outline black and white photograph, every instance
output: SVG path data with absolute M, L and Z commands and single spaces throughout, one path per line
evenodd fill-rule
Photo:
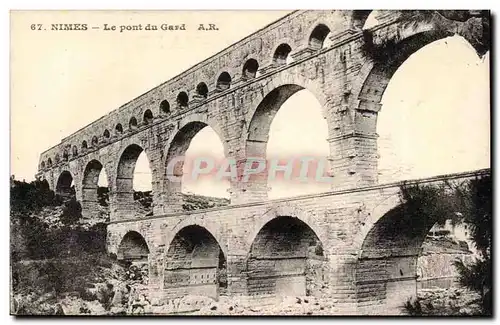
M 492 12 L 488 10 L 307 10 L 10 10 L 10 151 L 9 300 L 11 316 L 348 316 L 493 316 L 491 133 L 491 64 Z

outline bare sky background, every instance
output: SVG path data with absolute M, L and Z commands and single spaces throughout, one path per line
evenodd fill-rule
M 90 15 L 86 12 L 16 13 L 12 19 L 11 80 L 11 173 L 19 179 L 32 180 L 36 172 L 40 153 L 59 142 L 63 138 L 202 60 L 286 14 L 282 11 L 254 12 L 227 12 L 154 12 L 128 13 L 95 12 Z M 480 60 L 470 45 L 460 37 L 451 37 L 428 45 L 410 57 L 395 74 L 385 92 L 378 123 L 380 181 L 385 182 L 489 167 L 490 152 L 489 54 Z M 322 156 L 328 156 L 327 125 L 321 115 L 319 102 L 306 89 L 294 95 L 284 104 L 273 122 L 268 147 L 268 156 L 286 156 L 312 153 Z M 54 14 L 59 22 L 94 22 L 114 24 L 135 23 L 173 24 L 187 22 L 217 23 L 220 32 L 198 32 L 195 27 L 185 32 L 131 32 L 125 33 L 94 31 L 62 33 L 30 31 L 31 23 L 54 23 Z M 221 142 L 212 130 L 205 128 L 193 140 L 187 154 L 193 157 L 210 151 L 212 157 L 223 157 Z M 329 190 L 329 186 L 314 184 L 292 184 L 280 182 L 270 184 L 272 198 Z M 183 191 L 216 196 L 227 196 L 228 183 L 215 182 L 205 179 L 190 183 L 186 178 Z M 146 158 L 142 156 L 137 163 L 134 187 L 138 190 L 150 189 L 151 179 Z

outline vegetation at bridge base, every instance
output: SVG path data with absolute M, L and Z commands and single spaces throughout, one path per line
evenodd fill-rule
M 104 281 L 105 276 L 113 266 L 113 261 L 106 253 L 106 223 L 89 224 L 84 221 L 81 214 L 81 207 L 74 196 L 62 197 L 51 191 L 46 181 L 21 182 L 12 178 L 10 186 L 10 228 L 11 276 L 12 312 L 21 315 L 57 315 L 63 313 L 62 308 L 58 301 L 66 294 L 73 293 L 83 298 L 89 298 L 88 289 L 92 282 Z M 110 293 L 101 288 L 98 297 L 104 304 Z
M 67 198 L 56 195 L 50 190 L 47 181 L 34 181 L 30 183 L 22 182 L 12 179 L 11 184 L 10 215 L 11 237 L 11 257 L 13 261 L 33 259 L 45 259 L 74 256 L 84 253 L 105 253 L 106 227 L 105 223 L 87 224 L 82 223 L 81 206 L 74 196 Z
M 446 182 L 440 185 L 411 185 L 405 184 L 401 186 L 400 195 L 402 205 L 404 224 L 410 229 L 430 229 L 434 223 L 444 224 L 447 219 L 452 220 L 452 224 L 463 223 L 467 225 L 470 232 L 470 237 L 480 255 L 472 262 L 467 264 L 460 260 L 456 260 L 454 264 L 459 274 L 459 282 L 463 287 L 476 293 L 478 298 L 475 302 L 479 304 L 480 309 L 470 312 L 458 309 L 457 314 L 471 314 L 486 316 L 492 316 L 492 267 L 491 256 L 492 234 L 492 202 L 491 175 L 482 176 L 458 183 L 454 182 Z M 443 315 L 443 311 L 436 307 L 428 308 L 428 301 L 425 305 L 418 299 L 406 302 L 404 307 L 410 315 Z
M 470 181 L 464 185 L 456 188 L 456 202 L 460 204 L 458 206 L 462 208 L 460 218 L 469 225 L 471 236 L 480 255 L 472 265 L 466 265 L 461 261 L 454 262 L 460 274 L 460 283 L 470 289 L 480 293 L 482 310 L 484 315 L 492 315 L 492 269 L 491 252 L 493 231 L 492 216 L 492 200 L 491 177 L 485 177 Z

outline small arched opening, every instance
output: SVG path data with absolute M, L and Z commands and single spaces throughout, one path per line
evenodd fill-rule
M 63 161 L 68 161 L 69 159 L 69 154 L 67 149 L 64 149 L 63 154 Z
M 153 114 L 151 110 L 147 109 L 144 113 L 143 117 L 143 121 L 145 125 L 152 123 L 154 119 L 154 118 Z
M 208 96 L 208 89 L 207 85 L 203 82 L 201 82 L 197 85 L 196 89 L 196 93 L 199 98 L 201 98 L 206 99 Z
M 160 104 L 160 109 L 161 113 L 165 115 L 170 113 L 170 105 L 168 101 L 166 100 L 162 100 Z
M 227 72 L 222 72 L 217 79 L 216 88 L 219 91 L 223 91 L 229 89 L 231 84 L 232 79 L 229 73 Z
M 121 135 L 123 132 L 123 126 L 119 123 L 118 123 L 115 128 L 115 132 L 117 135 Z
M 82 214 L 87 218 L 98 218 L 103 217 L 102 210 L 98 206 L 109 207 L 109 193 L 107 175 L 103 166 L 98 160 L 92 160 L 87 165 L 84 170 L 82 186 Z
M 104 141 L 108 141 L 110 137 L 110 133 L 108 129 L 106 129 L 103 133 L 103 137 Z
M 253 58 L 246 61 L 243 67 L 242 75 L 245 80 L 255 78 L 257 75 L 258 70 L 259 66 L 258 61 L 254 59 Z
M 277 66 L 281 66 L 291 62 L 291 58 L 290 53 L 292 51 L 291 47 L 288 44 L 284 43 L 277 47 L 273 56 L 273 64 Z
M 137 128 L 138 122 L 137 124 L 137 119 L 134 117 L 132 117 L 129 121 L 129 128 L 130 130 L 134 130 Z
M 69 171 L 63 171 L 59 176 L 57 181 L 56 190 L 56 194 L 66 198 L 75 195 L 74 183 L 73 182 L 73 177 Z
M 323 24 L 320 24 L 315 27 L 310 36 L 309 41 L 309 46 L 311 49 L 318 50 L 323 48 L 328 36 L 330 34 L 330 30 L 327 26 Z
M 180 92 L 177 97 L 177 103 L 178 107 L 183 108 L 189 107 L 188 106 L 188 104 L 189 98 L 186 92 L 182 91 L 184 92 Z

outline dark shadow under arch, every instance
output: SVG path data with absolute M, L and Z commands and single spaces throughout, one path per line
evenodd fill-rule
M 183 91 L 178 94 L 176 102 L 179 107 L 182 108 L 188 107 L 188 103 L 189 99 L 188 94 L 185 92 Z
M 355 272 L 355 278 L 357 290 L 363 297 L 364 301 L 382 304 L 388 313 L 397 313 L 408 299 L 416 296 L 417 290 L 417 261 L 424 241 L 429 231 L 433 227 L 437 220 L 412 213 L 408 206 L 399 205 L 382 216 L 370 229 L 363 241 Z
M 117 167 L 115 186 L 117 194 L 116 197 L 116 206 L 118 218 L 132 218 L 137 211 L 137 207 L 134 203 L 134 190 L 133 185 L 134 177 L 134 173 L 137 161 L 139 157 L 144 150 L 142 147 L 136 144 L 130 144 L 123 152 L 120 157 Z M 150 168 L 151 170 L 151 162 L 146 153 Z
M 216 85 L 216 89 L 219 91 L 223 91 L 228 89 L 230 88 L 232 79 L 229 73 L 227 72 L 222 72 L 218 77 Z
M 153 114 L 151 110 L 148 109 L 144 112 L 143 117 L 143 123 L 147 125 L 153 122 L 154 118 Z
M 323 48 L 323 45 L 326 38 L 330 32 L 330 28 L 323 24 L 320 24 L 315 27 L 310 36 L 309 41 L 309 47 L 316 50 Z
M 323 245 L 313 230 L 300 219 L 288 216 L 279 216 L 266 223 L 258 233 L 251 246 L 247 261 L 248 283 L 248 294 L 252 296 L 266 295 L 285 296 L 303 296 L 307 295 L 322 296 L 321 289 L 325 281 L 325 260 L 323 249 Z
M 63 155 L 63 161 L 68 161 L 69 159 L 69 154 L 67 149 L 64 149 L 63 153 L 62 157 Z
M 115 127 L 115 131 L 117 135 L 119 135 L 123 133 L 123 127 L 121 123 L 118 123 Z
M 135 231 L 130 231 L 125 234 L 120 244 L 117 252 L 117 256 L 118 260 L 133 262 L 141 262 L 145 263 L 148 262 L 148 258 L 150 251 L 146 242 L 143 236 L 139 233 Z
M 137 120 L 135 117 L 132 117 L 129 121 L 129 129 L 132 130 L 136 129 L 138 125 Z
M 209 91 L 207 86 L 206 83 L 202 82 L 201 82 L 197 85 L 196 89 L 196 93 L 198 97 L 205 99 L 208 97 L 208 93 Z
M 227 286 L 227 278 L 225 278 L 225 272 L 226 258 L 219 244 L 216 239 L 206 228 L 196 225 L 191 225 L 181 229 L 174 237 L 170 244 L 166 253 L 165 261 L 164 280 L 164 287 L 167 291 L 167 295 L 174 297 L 178 297 L 191 294 L 208 296 L 217 299 L 220 293 L 220 290 Z
M 287 59 L 292 49 L 289 44 L 283 43 L 278 46 L 275 51 L 273 57 L 273 63 L 278 66 L 284 65 L 287 63 Z
M 258 61 L 252 58 L 246 61 L 243 67 L 242 75 L 244 79 L 251 79 L 256 77 L 259 66 Z
M 72 174 L 68 171 L 63 171 L 59 176 L 57 181 L 56 190 L 56 194 L 57 194 L 64 197 L 68 197 L 75 194 L 74 190 L 75 192 L 73 185 L 72 187 L 73 178 Z
M 82 185 L 82 213 L 86 218 L 97 217 L 100 211 L 99 208 L 100 203 L 99 200 L 98 191 L 99 185 L 98 185 L 100 174 L 104 168 L 100 161 L 94 159 L 89 162 L 86 166 L 84 171 Z
M 106 129 L 103 134 L 103 138 L 105 142 L 106 141 L 109 140 L 110 136 L 110 133 L 108 129 Z
M 374 10 L 353 10 L 351 18 L 352 20 L 352 26 L 356 29 L 360 30 L 363 29 L 368 18 L 373 11 Z

